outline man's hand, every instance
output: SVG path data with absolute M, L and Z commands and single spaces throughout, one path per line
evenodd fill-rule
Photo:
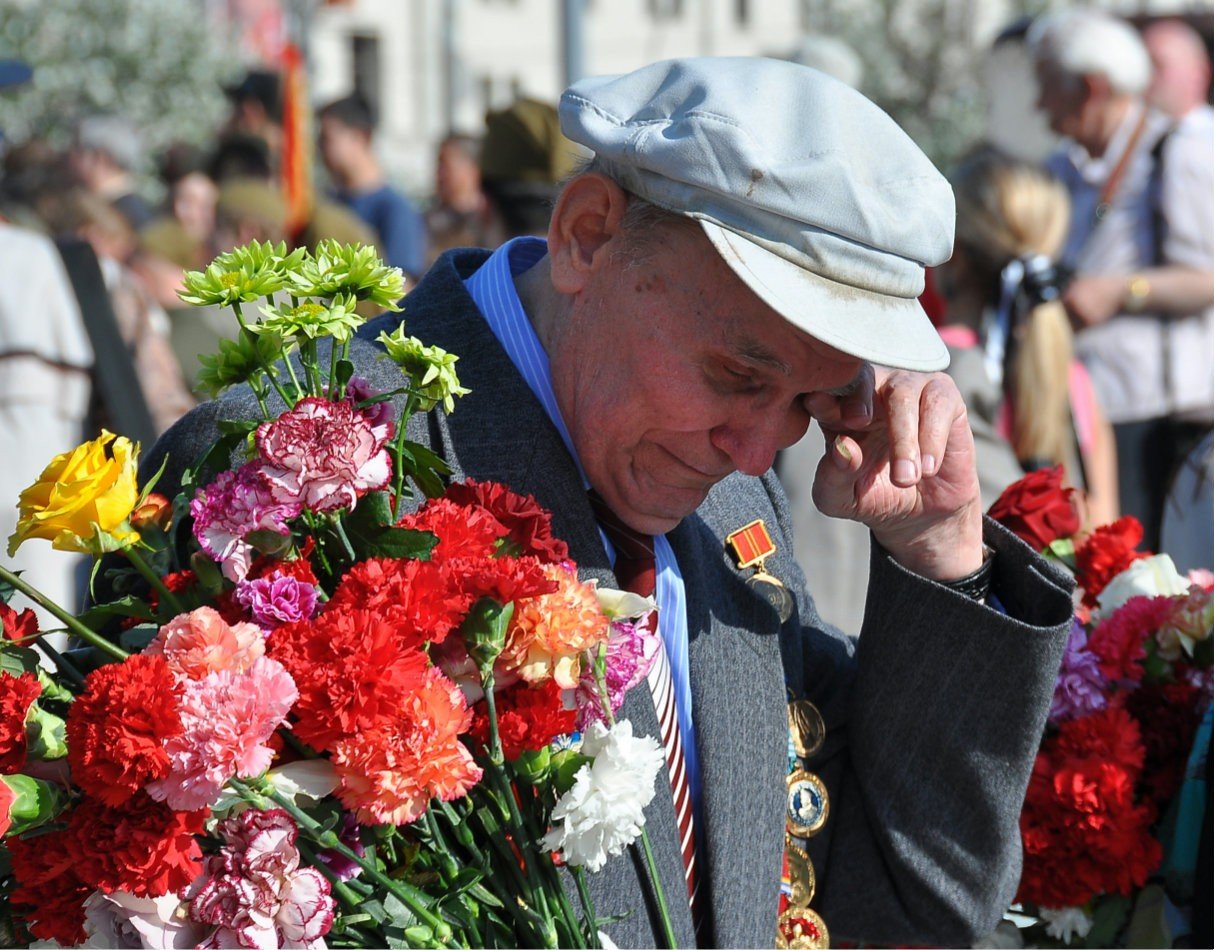
M 1122 275 L 1087 275 L 1074 277 L 1061 298 L 1076 327 L 1080 329 L 1102 324 L 1123 309 L 1126 280 Z
M 814 503 L 824 514 L 862 522 L 899 563 L 919 575 L 942 581 L 959 579 L 982 565 L 982 515 L 973 439 L 964 404 L 954 382 L 946 375 L 870 369 L 846 397 L 817 392 L 806 397 L 806 409 L 817 419 L 826 436 L 828 451 L 818 467 L 813 488 Z

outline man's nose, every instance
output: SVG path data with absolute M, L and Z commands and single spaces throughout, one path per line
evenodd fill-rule
M 728 455 L 737 470 L 747 475 L 762 476 L 773 464 L 777 452 L 797 442 L 805 433 L 808 423 L 808 415 L 803 412 L 783 413 L 768 410 L 760 414 L 720 425 L 711 431 L 710 436 L 713 446 Z

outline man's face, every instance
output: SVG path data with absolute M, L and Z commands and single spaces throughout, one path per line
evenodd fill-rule
M 666 228 L 639 262 L 617 253 L 595 271 L 585 289 L 574 296 L 566 322 L 550 344 L 555 391 L 580 459 L 591 483 L 626 524 L 646 533 L 664 533 L 697 508 L 715 483 L 736 470 L 759 476 L 771 466 L 776 452 L 801 439 L 810 419 L 802 403 L 805 393 L 845 388 L 857 378 L 863 363 L 801 333 L 758 299 L 726 265 L 696 225 Z
M 1064 73 L 1047 63 L 1039 62 L 1035 66 L 1035 73 L 1038 86 L 1037 108 L 1044 114 L 1052 131 L 1060 135 L 1069 137 L 1083 144 L 1083 138 L 1086 127 L 1090 121 L 1089 110 L 1089 97 L 1081 79 Z
M 1193 40 L 1162 24 L 1156 28 L 1145 31 L 1143 37 L 1152 65 L 1152 79 L 1146 93 L 1147 100 L 1156 107 L 1174 116 L 1180 117 L 1204 100 L 1209 82 L 1209 69 L 1208 60 L 1203 49 L 1193 47 Z
M 327 169 L 334 175 L 339 177 L 354 164 L 367 148 L 366 134 L 330 116 L 323 116 L 319 123 L 318 146 L 321 157 Z

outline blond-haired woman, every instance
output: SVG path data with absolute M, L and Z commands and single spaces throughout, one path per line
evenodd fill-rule
M 1062 277 L 1054 264 L 1067 232 L 1070 209 L 1066 191 L 1045 170 L 990 150 L 981 150 L 963 161 L 952 176 L 957 203 L 957 235 L 953 259 L 937 271 L 938 286 L 948 303 L 948 325 L 940 330 L 953 355 L 952 373 L 971 411 L 1006 440 L 1023 471 L 1062 464 L 1070 484 L 1085 491 L 1088 524 L 1099 525 L 1117 517 L 1116 460 L 1111 428 L 1098 405 L 1089 377 L 1074 357 L 1071 327 L 1060 299 Z

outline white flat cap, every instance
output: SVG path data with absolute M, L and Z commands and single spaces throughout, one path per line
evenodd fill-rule
M 944 369 L 948 352 L 917 300 L 924 287 L 924 269 L 949 259 L 956 213 L 951 187 L 922 152 L 889 116 L 855 90 L 816 70 L 790 62 L 757 58 L 704 57 L 659 62 L 625 75 L 583 79 L 563 93 L 559 110 L 563 134 L 594 151 L 605 169 L 623 188 L 665 209 L 697 219 L 724 260 L 755 294 L 798 328 L 842 351 L 882 365 L 924 371 Z

